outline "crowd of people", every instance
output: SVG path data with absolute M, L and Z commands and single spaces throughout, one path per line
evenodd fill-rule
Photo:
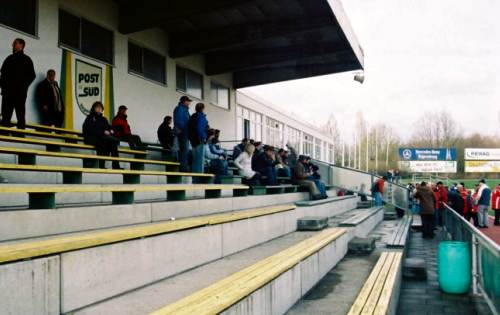
M 430 185 L 426 182 L 415 184 L 407 184 L 411 192 L 410 200 L 413 205 L 413 211 L 420 213 L 422 220 L 423 238 L 433 238 L 435 229 L 439 226 L 443 226 L 444 222 L 444 213 L 447 206 L 455 211 L 477 227 L 482 229 L 489 227 L 489 216 L 488 212 L 490 205 L 494 212 L 494 226 L 500 225 L 500 185 L 499 183 L 493 191 L 486 185 L 486 180 L 482 179 L 475 185 L 473 190 L 466 189 L 464 183 L 455 183 L 450 187 L 445 186 L 441 181 Z

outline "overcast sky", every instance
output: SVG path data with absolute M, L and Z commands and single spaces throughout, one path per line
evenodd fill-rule
M 366 79 L 363 85 L 353 81 L 353 73 L 344 73 L 254 87 L 248 90 L 283 108 L 301 115 L 310 122 L 320 124 L 325 122 L 329 113 L 333 113 L 347 130 L 351 130 L 356 112 L 361 109 L 369 122 L 388 121 L 404 139 L 410 135 L 412 125 L 420 114 L 426 111 L 447 110 L 459 121 L 466 133 L 479 132 L 487 134 L 500 134 L 500 21 L 498 17 L 500 12 L 500 1 L 496 0 L 343 0 L 343 5 L 365 54 L 365 71 Z

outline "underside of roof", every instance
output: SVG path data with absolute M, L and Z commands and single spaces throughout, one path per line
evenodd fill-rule
M 170 0 L 166 1 L 144 0 L 116 0 L 120 8 L 119 31 L 125 34 L 141 31 L 156 27 L 163 29 L 168 33 L 170 57 L 175 58 L 196 54 L 201 54 L 205 56 L 206 75 L 212 75 L 226 73 L 233 73 L 233 88 L 237 88 L 361 69 L 363 68 L 363 53 L 350 26 L 339 0 Z

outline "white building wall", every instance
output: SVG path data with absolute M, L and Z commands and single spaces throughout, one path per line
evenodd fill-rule
M 62 53 L 62 49 L 58 46 L 58 9 L 62 8 L 73 14 L 81 16 L 97 24 L 114 31 L 114 61 L 113 76 L 115 109 L 122 104 L 127 105 L 130 124 L 134 133 L 140 134 L 145 140 L 156 141 L 156 127 L 162 122 L 164 115 L 171 115 L 182 93 L 176 90 L 176 63 L 202 74 L 204 73 L 204 57 L 199 55 L 175 59 L 168 57 L 168 35 L 160 29 L 152 29 L 127 35 L 118 32 L 118 8 L 115 2 L 111 0 L 74 0 L 70 1 L 56 0 L 38 0 L 38 32 L 37 38 L 0 25 L 0 63 L 12 52 L 11 45 L 14 38 L 20 37 L 26 40 L 26 47 L 25 51 L 33 60 L 37 77 L 29 89 L 27 103 L 27 122 L 39 122 L 34 100 L 34 92 L 37 83 L 45 78 L 46 69 L 53 68 L 60 74 Z M 166 86 L 153 82 L 133 74 L 128 73 L 128 50 L 127 46 L 129 38 L 138 43 L 166 57 L 166 72 L 167 82 Z M 222 137 L 232 139 L 236 137 L 234 125 L 235 117 L 235 91 L 230 88 L 230 109 L 226 110 L 210 103 L 210 79 L 231 88 L 233 77 L 229 74 L 210 77 L 204 75 L 204 96 L 202 100 L 194 100 L 204 102 L 211 127 L 223 130 Z M 78 122 L 73 128 L 81 129 Z

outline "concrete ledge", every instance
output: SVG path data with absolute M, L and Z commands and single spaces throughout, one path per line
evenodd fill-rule
M 63 208 L 31 210 L 26 209 L 18 210 L 0 211 L 0 242 L 5 241 L 83 231 L 168 220 L 172 218 L 183 218 L 232 211 L 248 208 L 256 208 L 279 204 L 287 204 L 306 199 L 308 194 L 302 193 L 292 193 L 287 194 L 267 196 L 229 197 L 213 199 L 196 199 L 181 201 L 142 203 L 137 203 L 130 205 L 108 205 L 67 207 Z
M 298 211 L 302 212 L 302 216 L 321 216 L 332 217 L 340 214 L 350 210 L 356 209 L 357 199 L 352 196 L 347 196 L 343 197 L 331 197 L 327 199 L 316 201 L 300 201 L 295 203 L 299 207 Z
M 199 228 L 168 234 L 65 253 L 61 255 L 61 302 L 62 312 L 70 312 L 74 310 L 140 287 L 220 258 L 230 254 L 294 231 L 296 226 L 296 210 L 291 210 L 264 216 Z
M 220 314 L 228 315 L 283 314 L 291 307 L 303 296 L 341 260 L 345 255 L 347 251 L 347 245 L 348 235 L 345 234 L 302 261 L 264 286 L 254 292 L 238 302 L 225 311 Z
M 352 234 L 352 237 L 360 237 L 362 238 L 367 236 L 379 223 L 383 221 L 384 211 L 383 206 L 378 208 L 374 208 L 359 215 L 359 220 L 353 220 L 348 223 L 341 222 L 338 226 L 351 227 L 350 233 Z
M 60 314 L 60 291 L 59 287 L 60 277 L 59 269 L 60 265 L 60 260 L 58 256 L 54 257 L 42 258 L 5 265 L 0 265 L 0 314 L 36 315 L 43 314 Z

